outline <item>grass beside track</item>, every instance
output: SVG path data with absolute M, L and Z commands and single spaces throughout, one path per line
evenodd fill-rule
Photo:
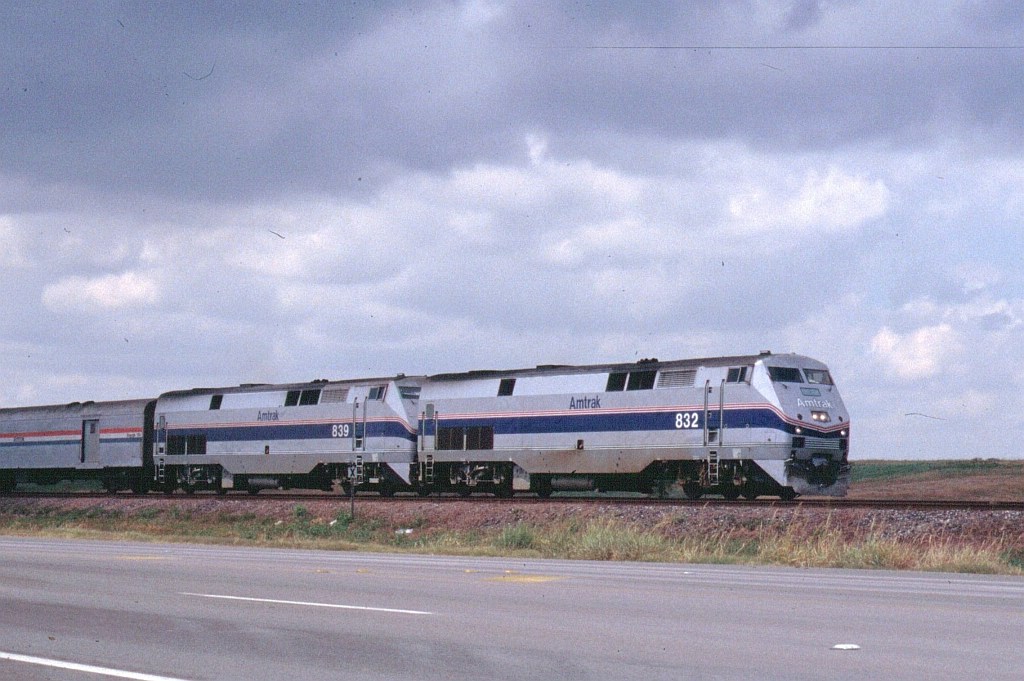
M 1024 575 L 1024 540 L 1019 536 L 990 538 L 938 532 L 901 536 L 881 526 L 852 524 L 830 511 L 795 510 L 783 513 L 768 510 L 751 516 L 725 515 L 710 522 L 694 523 L 693 512 L 669 511 L 653 517 L 620 518 L 613 515 L 527 520 L 487 518 L 473 526 L 454 530 L 451 523 L 427 513 L 395 520 L 383 509 L 366 506 L 351 518 L 347 505 L 332 505 L 330 515 L 300 503 L 283 503 L 271 514 L 260 507 L 242 511 L 187 505 L 142 505 L 119 510 L 99 502 L 73 507 L 57 502 L 0 500 L 0 534 L 243 545 L 274 547 L 605 560 L 778 565 L 806 567 L 864 568 Z

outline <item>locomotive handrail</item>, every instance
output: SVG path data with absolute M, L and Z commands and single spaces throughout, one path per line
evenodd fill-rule
M 724 418 L 724 389 L 726 382 L 724 378 L 720 385 L 720 399 L 719 410 L 718 433 L 718 446 L 724 446 L 725 425 Z
M 705 381 L 704 398 L 704 405 L 703 422 L 704 426 L 703 431 L 703 443 L 704 447 L 707 447 L 709 443 L 709 428 L 708 424 L 709 406 L 709 400 L 708 396 L 711 390 L 709 379 Z
M 369 399 L 364 399 L 363 404 L 362 443 L 362 451 L 366 452 L 367 446 L 367 408 Z
M 356 435 L 358 419 L 358 414 L 359 400 L 357 396 L 353 403 L 352 432 L 352 450 L 353 452 L 357 450 L 357 439 Z

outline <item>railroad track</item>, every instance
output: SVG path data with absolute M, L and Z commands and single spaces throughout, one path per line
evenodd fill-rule
M 385 497 L 374 495 L 356 495 L 355 504 L 390 504 L 415 502 L 448 503 L 465 503 L 499 505 L 611 504 L 627 506 L 645 505 L 652 506 L 704 507 L 806 508 L 919 510 L 1024 511 L 1024 501 L 969 501 L 913 499 L 802 498 L 786 501 L 769 497 L 756 500 L 727 500 L 710 496 L 703 499 L 599 496 L 555 496 L 545 499 L 532 496 L 522 496 L 506 499 L 487 496 L 465 497 L 454 495 L 434 495 L 427 497 L 408 495 Z M 194 494 L 177 493 L 170 495 L 152 493 L 144 496 L 122 493 L 78 492 L 64 493 L 42 492 L 15 492 L 0 497 L 14 499 L 93 499 L 98 500 L 121 499 L 135 499 L 175 503 L 188 500 L 241 501 L 255 504 L 274 501 L 331 501 L 341 504 L 353 502 L 351 498 L 337 493 L 305 492 L 265 492 L 259 495 L 202 493 Z

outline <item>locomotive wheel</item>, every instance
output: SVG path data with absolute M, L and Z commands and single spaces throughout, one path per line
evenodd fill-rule
M 550 476 L 537 476 L 531 480 L 531 490 L 535 492 L 539 498 L 549 498 L 553 492 Z
M 780 499 L 784 501 L 792 501 L 800 495 L 790 487 L 783 487 L 779 494 Z
M 741 493 L 741 489 L 735 486 L 727 486 L 722 489 L 721 492 L 722 495 L 725 499 L 730 501 L 738 499 Z
M 427 497 L 431 495 L 432 491 L 430 487 L 425 486 L 421 486 L 416 489 L 417 494 L 421 497 Z
M 693 481 L 689 481 L 683 484 L 683 492 L 688 499 L 695 500 L 700 499 L 703 495 L 703 487 L 698 483 Z
M 757 499 L 759 495 L 756 491 L 751 490 L 747 490 L 743 492 L 743 497 L 747 500 L 753 501 Z

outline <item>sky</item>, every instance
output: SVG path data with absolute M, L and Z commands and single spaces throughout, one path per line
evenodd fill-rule
M 0 406 L 148 397 L 179 388 L 472 370 L 779 352 L 807 354 L 828 364 L 852 416 L 851 458 L 1020 458 L 1024 427 L 1024 114 L 1024 5 L 1014 0 L 923 3 L 903 0 L 737 0 L 678 2 L 269 2 L 9 2 L 0 11 Z

